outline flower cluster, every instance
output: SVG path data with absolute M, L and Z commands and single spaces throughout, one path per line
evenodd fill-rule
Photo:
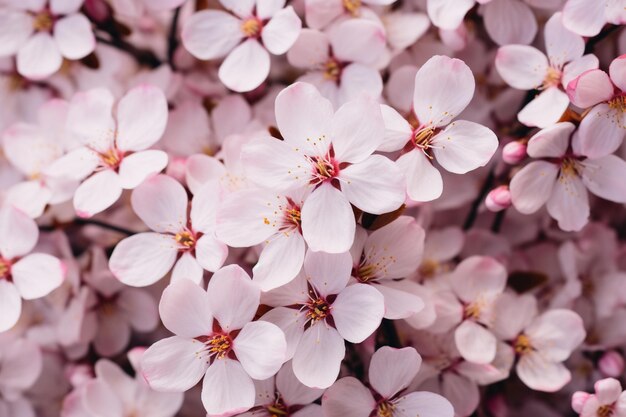
M 0 0 L 0 417 L 195 417 L 199 416 L 290 417 L 518 417 L 539 416 L 626 417 L 626 345 L 626 210 L 626 0 Z

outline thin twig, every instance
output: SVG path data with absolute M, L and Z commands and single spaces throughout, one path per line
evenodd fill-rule
M 150 67 L 151 68 L 155 68 L 161 65 L 161 61 L 152 51 L 145 49 L 140 49 L 118 37 L 112 37 L 111 39 L 107 39 L 100 36 L 96 36 L 96 40 L 101 43 L 112 46 L 134 57 L 139 63 Z
M 105 229 L 123 234 L 130 236 L 138 233 L 122 227 L 113 225 L 103 222 L 99 220 L 93 219 L 75 218 L 73 221 L 74 224 L 81 225 L 91 225 L 99 227 Z
M 177 38 L 179 16 L 182 6 L 178 6 L 174 11 L 172 18 L 168 39 L 168 43 L 167 60 L 172 70 L 175 70 L 174 54 L 178 45 L 178 36 Z
M 463 228 L 465 230 L 469 230 L 473 225 L 478 215 L 478 211 L 481 205 L 488 193 L 492 187 L 495 177 L 495 165 L 493 165 L 481 188 L 477 197 L 473 202 L 469 213 L 464 223 Z

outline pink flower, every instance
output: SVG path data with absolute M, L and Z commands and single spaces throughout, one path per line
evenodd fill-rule
M 374 332 L 381 322 L 384 312 L 384 299 L 380 292 L 368 285 L 360 284 L 347 285 L 352 267 L 352 260 L 349 253 L 331 254 L 309 250 L 305 258 L 303 273 L 288 284 L 265 294 L 264 304 L 278 306 L 264 315 L 261 319 L 274 323 L 284 330 L 287 340 L 287 359 L 293 358 L 293 369 L 296 376 L 304 385 L 316 388 L 326 388 L 333 384 L 339 373 L 340 366 L 345 354 L 345 340 L 354 343 L 361 343 Z
M 518 211 L 525 214 L 534 213 L 545 204 L 550 215 L 557 220 L 561 229 L 568 231 L 579 230 L 588 222 L 589 212 L 588 190 L 599 197 L 616 202 L 626 202 L 626 187 L 622 179 L 626 174 L 626 162 L 614 155 L 607 155 L 600 158 L 587 158 L 581 149 L 580 135 L 575 134 L 570 149 L 570 137 L 576 128 L 572 123 L 564 122 L 542 130 L 533 136 L 528 143 L 528 155 L 539 160 L 531 162 L 515 174 L 509 185 L 513 204 Z
M 278 327 L 265 321 L 252 321 L 259 305 L 260 290 L 240 267 L 231 265 L 221 269 L 213 275 L 206 291 L 188 280 L 174 281 L 164 290 L 159 309 L 164 325 L 176 335 L 163 339 L 151 346 L 145 353 L 142 360 L 143 375 L 154 390 L 179 392 L 188 390 L 204 377 L 202 392 L 202 400 L 207 412 L 212 415 L 231 415 L 243 412 L 254 406 L 256 394 L 252 378 L 259 380 L 267 379 L 277 372 L 285 360 L 286 343 L 284 334 Z
M 609 68 L 609 74 L 601 70 L 590 70 L 583 73 L 577 78 L 572 80 L 567 87 L 567 92 L 573 104 L 583 108 L 593 107 L 585 117 L 580 124 L 579 130 L 581 150 L 587 156 L 597 158 L 605 156 L 616 151 L 621 145 L 626 134 L 626 54 L 614 59 Z
M 168 158 L 166 152 L 155 150 L 146 150 L 160 139 L 167 121 L 167 103 L 162 91 L 155 87 L 144 85 L 131 89 L 117 104 L 114 119 L 113 115 L 114 97 L 108 90 L 99 88 L 76 94 L 70 102 L 67 125 L 69 130 L 82 145 L 57 160 L 44 172 L 52 177 L 82 181 L 74 195 L 74 208 L 80 217 L 90 217 L 106 209 L 116 202 L 124 189 L 133 189 L 143 182 L 146 178 L 159 172 L 167 165 Z
M 36 79 L 46 78 L 56 72 L 61 67 L 63 59 L 76 60 L 83 58 L 93 52 L 96 44 L 89 20 L 83 14 L 79 13 L 83 0 L 41 0 L 27 3 L 17 0 L 7 0 L 0 11 L 0 38 L 4 40 L 0 46 L 0 57 L 16 55 L 18 72 L 27 78 Z
M 364 97 L 346 104 L 334 113 L 331 102 L 322 97 L 316 88 L 307 83 L 295 83 L 281 92 L 276 99 L 276 114 L 278 127 L 284 137 L 284 141 L 269 137 L 253 141 L 244 147 L 242 158 L 248 178 L 262 186 L 280 193 L 289 191 L 301 194 L 311 191 L 301 208 L 302 235 L 311 250 L 339 253 L 348 251 L 353 242 L 356 224 L 351 204 L 368 213 L 381 214 L 395 210 L 405 201 L 403 176 L 390 160 L 380 155 L 372 155 L 383 139 L 383 122 L 378 103 Z
M 0 391 L 2 395 L 0 399 L 0 410 L 4 416 L 36 416 L 35 412 L 29 400 L 26 399 L 21 395 L 33 386 L 42 373 L 43 369 L 43 357 L 41 349 L 32 341 L 26 338 L 18 338 L 13 335 L 7 335 L 0 342 Z
M 6 205 L 0 209 L 0 332 L 4 332 L 16 324 L 20 316 L 22 308 L 22 299 L 29 300 L 37 299 L 45 296 L 62 284 L 65 274 L 65 268 L 61 261 L 55 257 L 44 253 L 30 253 L 38 242 L 39 232 L 36 223 L 25 214 L 9 205 Z
M 214 237 L 216 213 L 219 193 L 218 184 L 209 184 L 197 193 L 189 204 L 186 191 L 177 181 L 165 175 L 158 175 L 147 180 L 132 193 L 131 202 L 134 211 L 153 232 L 141 233 L 126 238 L 117 245 L 110 258 L 109 266 L 114 275 L 125 284 L 139 287 L 153 284 L 173 268 L 172 280 L 189 279 L 196 283 L 200 283 L 203 276 L 203 269 L 215 271 L 221 267 L 228 253 L 228 248 Z
M 518 358 L 516 369 L 517 374 L 524 384 L 535 390 L 547 392 L 554 392 L 559 390 L 571 380 L 571 373 L 563 363 L 583 341 L 586 335 L 582 319 L 574 311 L 563 309 L 552 309 L 538 316 L 536 299 L 532 295 L 516 296 L 506 292 L 499 300 L 496 309 L 496 315 L 495 332 L 501 339 L 510 342 L 510 349 L 514 351 Z
M 217 10 L 207 10 L 196 13 L 186 22 L 182 35 L 183 44 L 188 51 L 197 58 L 205 60 L 226 57 L 219 69 L 220 80 L 230 89 L 239 92 L 250 91 L 256 88 L 267 78 L 270 68 L 270 54 L 279 55 L 286 53 L 296 40 L 301 30 L 301 21 L 291 6 L 285 7 L 286 0 L 273 1 L 263 0 L 220 0 L 223 6 L 233 14 Z
M 362 227 L 357 228 L 355 242 L 351 250 L 353 261 L 353 275 L 358 282 L 371 285 L 383 294 L 385 301 L 385 312 L 384 317 L 388 319 L 398 319 L 407 318 L 421 312 L 424 308 L 424 291 L 421 286 L 408 279 L 400 280 L 412 274 L 420 266 L 424 244 L 424 231 L 417 223 L 414 218 L 407 216 L 402 216 L 391 223 L 375 231 L 368 236 L 366 231 Z
M 348 415 L 355 417 L 368 417 L 372 415 L 383 417 L 399 417 L 410 416 L 431 417 L 454 417 L 454 410 L 450 402 L 440 395 L 427 392 L 417 392 L 405 393 L 408 386 L 418 373 L 422 360 L 420 356 L 414 348 L 395 349 L 385 346 L 376 351 L 372 357 L 369 369 L 369 388 L 365 387 L 360 381 L 352 377 L 343 378 L 334 383 L 325 393 L 322 400 L 322 408 L 326 417 L 342 417 Z
M 385 6 L 393 3 L 397 0 L 305 0 L 305 12 L 306 22 L 308 26 L 314 29 L 321 29 L 327 26 L 335 20 L 339 20 L 343 17 L 352 18 L 365 17 L 370 18 L 375 13 L 369 8 L 364 6 L 364 4 L 371 6 Z
M 345 21 L 333 26 L 325 33 L 310 29 L 304 29 L 287 55 L 290 64 L 298 68 L 308 69 L 307 73 L 297 80 L 312 84 L 318 88 L 322 95 L 330 100 L 336 108 L 364 94 L 376 99 L 380 97 L 383 87 L 381 75 L 374 65 L 378 62 L 385 50 L 385 43 L 386 39 L 383 27 L 378 22 L 362 19 L 354 19 Z
M 573 402 L 573 409 L 583 417 L 603 417 L 608 416 L 621 417 L 626 416 L 626 392 L 623 392 L 619 381 L 612 378 L 608 378 L 596 382 L 594 385 L 595 393 L 590 395 L 582 392 L 575 392 L 573 398 L 581 398 L 580 403 Z
M 443 182 L 440 172 L 432 162 L 436 160 L 439 165 L 448 171 L 458 174 L 463 174 L 487 164 L 497 149 L 498 141 L 494 133 L 489 129 L 477 123 L 461 120 L 453 121 L 468 105 L 474 93 L 475 83 L 471 70 L 462 61 L 442 56 L 434 56 L 427 61 L 416 74 L 413 98 L 413 111 L 418 121 L 412 125 L 395 110 L 387 105 L 381 106 L 386 129 L 385 140 L 378 149 L 382 151 L 396 151 L 404 148 L 406 152 L 397 159 L 396 164 L 404 172 L 407 179 L 407 193 L 413 201 L 430 201 L 438 198 L 443 190 Z
M 546 24 L 544 32 L 547 57 L 540 51 L 532 46 L 520 45 L 509 45 L 501 47 L 498 51 L 495 62 L 496 68 L 501 77 L 512 87 L 523 90 L 537 89 L 543 91 L 518 113 L 518 120 L 528 126 L 549 127 L 558 121 L 569 105 L 568 95 L 563 91 L 567 86 L 569 82 L 585 71 L 598 67 L 598 60 L 593 54 L 583 55 L 585 47 L 583 38 L 571 32 L 562 25 L 561 13 L 555 13 Z
M 598 35 L 605 24 L 608 23 L 619 25 L 626 23 L 626 10 L 621 0 L 568 0 L 563 9 L 563 24 L 570 30 L 582 36 L 592 37 Z

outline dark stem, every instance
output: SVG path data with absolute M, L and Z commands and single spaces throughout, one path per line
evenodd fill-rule
M 101 43 L 109 45 L 127 53 L 135 58 L 140 64 L 148 66 L 151 68 L 155 68 L 161 65 L 160 59 L 150 50 L 138 48 L 122 39 L 113 35 L 111 39 L 107 39 L 100 36 L 96 36 L 96 40 Z
M 491 227 L 492 232 L 496 234 L 500 232 L 506 213 L 507 209 L 497 212 Z
M 172 17 L 168 39 L 167 60 L 172 70 L 175 70 L 174 55 L 179 42 L 177 37 L 179 16 L 181 9 L 181 5 L 175 9 Z
M 402 346 L 397 330 L 393 321 L 388 319 L 383 319 L 380 327 L 378 332 L 376 336 L 376 348 L 384 346 L 389 346 L 395 348 L 401 348 Z
M 489 192 L 492 187 L 495 177 L 495 164 L 490 170 L 481 188 L 477 197 L 473 202 L 469 213 L 464 223 L 463 228 L 465 230 L 469 230 L 473 225 L 476 220 L 480 206 Z
M 611 25 L 604 28 L 597 36 L 590 38 L 585 47 L 585 54 L 593 53 L 595 46 L 602 41 L 618 31 L 622 26 L 618 25 Z
M 138 233 L 125 228 L 124 228 L 106 223 L 95 219 L 91 219 L 75 218 L 73 221 L 74 224 L 81 225 L 91 225 L 101 227 L 101 228 L 116 232 L 130 236 Z

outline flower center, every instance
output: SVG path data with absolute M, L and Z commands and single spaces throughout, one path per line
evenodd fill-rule
M 246 20 L 241 24 L 241 29 L 245 36 L 249 38 L 254 38 L 259 37 L 262 29 L 262 24 L 260 20 L 254 17 Z
M 194 247 L 195 245 L 196 240 L 194 236 L 191 232 L 187 231 L 182 231 L 184 232 L 180 232 L 175 235 L 175 241 L 185 249 L 189 249 Z
M 609 417 L 613 416 L 614 412 L 614 407 L 611 403 L 611 405 L 604 405 L 598 408 L 597 412 L 597 416 L 600 417 Z
M 0 259 L 0 279 L 5 279 L 9 280 L 10 276 L 11 266 L 10 262 L 1 258 Z
M 534 349 L 531 344 L 529 337 L 521 333 L 516 339 L 513 344 L 514 350 L 518 355 L 522 355 L 527 354 L 533 351 Z
M 272 404 L 266 407 L 266 408 L 270 415 L 270 417 L 277 417 L 286 416 L 289 414 L 288 411 L 287 406 L 283 403 L 281 398 L 278 395 L 276 401 Z
M 415 147 L 422 151 L 429 159 L 433 159 L 429 152 L 431 145 L 432 140 L 435 135 L 435 128 L 431 126 L 427 126 L 423 128 L 415 131 L 413 144 L 414 143 Z
M 337 162 L 329 154 L 324 157 L 309 157 L 312 165 L 312 178 L 311 183 L 316 185 L 334 178 L 339 174 L 339 167 Z
M 476 320 L 480 317 L 483 307 L 483 303 L 482 303 L 478 301 L 474 301 L 466 306 L 464 312 L 464 318 L 467 319 L 471 319 Z
M 360 0 L 343 0 L 343 6 L 346 11 L 353 16 L 358 16 L 360 9 L 362 1 Z
M 100 158 L 102 163 L 107 167 L 114 169 L 118 167 L 122 159 L 122 154 L 119 150 L 112 148 L 105 152 L 100 154 Z
M 308 310 L 306 314 L 307 318 L 312 322 L 316 322 L 325 319 L 331 312 L 331 307 L 325 299 L 321 298 L 315 298 L 308 302 L 306 306 Z
M 325 62 L 323 67 L 324 69 L 323 75 L 324 79 L 331 81 L 338 81 L 340 77 L 341 73 L 341 66 L 339 62 L 334 58 L 330 58 L 329 60 Z
M 395 408 L 395 405 L 388 401 L 383 401 L 378 405 L 377 409 L 377 413 L 378 417 L 391 417 L 393 416 L 393 412 Z
M 623 113 L 626 112 L 626 96 L 619 96 L 610 100 L 608 103 L 610 109 L 616 110 Z
M 226 357 L 230 351 L 232 346 L 232 341 L 229 335 L 220 334 L 214 336 L 204 343 L 207 345 L 210 356 L 214 355 L 218 359 L 222 359 Z
M 558 86 L 560 84 L 562 76 L 562 71 L 558 69 L 553 67 L 549 67 L 543 82 L 541 89 L 546 89 L 550 87 Z
M 376 273 L 378 270 L 378 264 L 366 263 L 362 263 L 359 267 L 356 272 L 357 278 L 362 282 L 367 282 L 372 279 L 376 277 Z
M 45 10 L 38 13 L 34 16 L 33 23 L 33 28 L 37 31 L 49 31 L 52 29 L 54 21 L 52 15 L 47 11 Z
M 565 177 L 577 176 L 578 174 L 578 163 L 575 159 L 571 158 L 565 158 L 561 163 L 561 175 Z
M 431 259 L 425 259 L 422 263 L 419 268 L 419 272 L 422 277 L 427 278 L 433 277 L 439 268 L 439 262 L 435 260 Z

